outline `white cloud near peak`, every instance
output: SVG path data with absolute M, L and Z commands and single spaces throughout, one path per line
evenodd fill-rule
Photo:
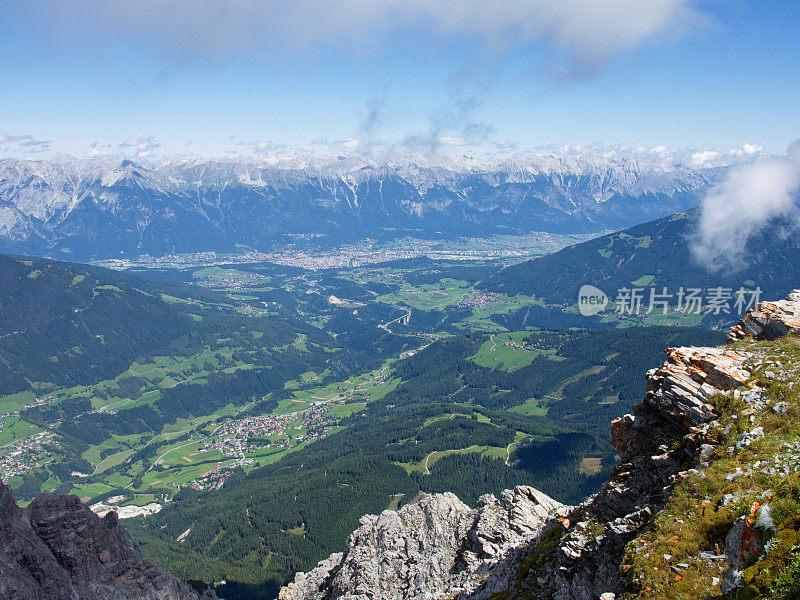
M 139 158 L 145 158 L 151 156 L 154 151 L 162 146 L 161 145 L 152 134 L 150 136 L 139 138 L 128 138 L 117 146 L 118 149 L 126 153 L 130 153 Z
M 785 156 L 763 158 L 731 167 L 722 182 L 708 191 L 701 205 L 699 221 L 692 242 L 692 250 L 696 259 L 713 270 L 739 268 L 747 257 L 747 245 L 750 240 L 778 218 L 793 227 L 800 225 L 797 202 L 800 191 L 800 141 L 792 143 Z M 752 155 L 757 152 L 751 145 Z
M 691 162 L 693 166 L 704 166 L 718 159 L 720 155 L 719 151 L 709 150 L 704 151 L 696 152 L 691 155 Z
M 449 136 L 443 136 L 439 138 L 439 143 L 444 146 L 453 146 L 457 147 L 470 145 L 468 141 L 461 137 Z
M 20 135 L 0 134 L 0 151 L 16 154 L 20 153 L 29 154 L 47 152 L 52 149 L 52 140 L 45 140 L 37 139 L 31 135 Z
M 739 148 L 730 151 L 731 156 L 734 156 L 740 158 L 749 157 L 757 155 L 763 153 L 765 147 L 763 146 L 746 142 Z

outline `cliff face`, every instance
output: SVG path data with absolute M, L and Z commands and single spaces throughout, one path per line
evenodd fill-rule
M 167 572 L 144 561 L 134 543 L 112 513 L 101 519 L 84 507 L 76 496 L 42 494 L 26 508 L 17 507 L 9 487 L 0 481 L 0 598 L 7 600 L 155 600 L 197 600 L 198 596 L 187 586 Z
M 800 290 L 794 290 L 786 299 L 775 302 L 762 302 L 752 309 L 738 324 L 731 328 L 727 341 L 732 342 L 749 338 L 773 340 L 791 333 L 800 333 L 800 311 L 798 307 L 800 303 Z
M 581 600 L 608 600 L 622 596 L 639 598 L 696 597 L 733 592 L 743 586 L 764 590 L 755 571 L 777 573 L 792 559 L 788 550 L 782 556 L 769 541 L 773 537 L 792 547 L 793 528 L 774 523 L 768 502 L 784 479 L 800 470 L 800 449 L 792 461 L 773 450 L 776 443 L 800 446 L 800 426 L 794 430 L 800 408 L 793 391 L 800 374 L 800 345 L 791 337 L 783 350 L 763 342 L 797 331 L 800 324 L 800 292 L 793 292 L 786 301 L 759 304 L 732 332 L 730 340 L 750 340 L 725 348 L 672 348 L 664 365 L 647 373 L 647 393 L 641 405 L 612 423 L 612 439 L 621 461 L 597 495 L 571 509 L 550 501 L 537 503 L 536 521 L 523 535 L 514 526 L 493 530 L 491 560 L 468 561 L 464 549 L 474 547 L 474 523 L 481 521 L 481 511 L 497 510 L 498 503 L 483 501 L 471 512 L 452 495 L 433 496 L 400 511 L 367 518 L 349 540 L 344 554 L 332 556 L 308 575 L 300 574 L 281 594 L 281 600 L 445 598 L 481 600 L 487 598 Z M 520 488 L 502 495 L 512 513 Z M 402 535 L 383 535 L 389 523 L 402 530 Z M 800 525 L 800 508 L 785 523 Z M 782 466 L 764 470 L 765 458 Z M 535 497 L 536 491 L 525 487 L 524 495 Z M 797 502 L 800 507 L 800 477 Z
M 451 493 L 429 495 L 396 511 L 385 511 L 379 516 L 370 515 L 362 518 L 360 527 L 348 538 L 344 552 L 332 555 L 307 574 L 298 574 L 295 581 L 281 591 L 280 600 L 294 600 L 338 598 L 353 600 L 381 598 L 389 600 L 431 599 L 463 593 L 474 593 L 479 587 L 493 591 L 504 589 L 506 572 L 513 563 L 514 551 L 536 537 L 549 517 L 568 509 L 534 488 L 521 486 L 503 492 L 499 498 L 489 495 L 482 496 L 473 510 Z M 490 572 L 496 575 L 490 582 L 487 577 Z

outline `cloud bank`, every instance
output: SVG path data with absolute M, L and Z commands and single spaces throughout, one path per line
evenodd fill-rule
M 0 151 L 16 154 L 29 154 L 45 152 L 49 152 L 52 148 L 52 140 L 39 140 L 30 135 L 18 135 L 0 134 Z
M 117 149 L 124 154 L 131 154 L 138 158 L 145 158 L 151 156 L 155 150 L 161 147 L 161 143 L 156 140 L 155 136 L 151 135 L 150 136 L 138 138 L 128 138 L 118 145 Z
M 493 46 L 506 49 L 541 41 L 584 65 L 598 65 L 617 54 L 665 37 L 676 36 L 703 19 L 695 0 L 505 0 L 499 3 L 482 0 L 232 0 L 133 0 L 126 2 L 103 0 L 30 0 L 42 18 L 48 18 L 63 32 L 107 32 L 135 41 L 155 42 L 183 53 L 204 55 L 235 56 L 250 55 L 266 44 L 275 43 L 290 49 L 330 45 L 345 46 L 386 45 L 393 33 L 401 36 L 413 29 L 434 38 L 456 39 L 467 38 L 480 39 Z
M 562 157 L 579 156 L 594 154 L 609 158 L 624 158 L 638 160 L 667 169 L 680 165 L 698 169 L 715 168 L 723 168 L 744 162 L 750 162 L 764 155 L 764 146 L 747 142 L 737 148 L 727 150 L 718 148 L 708 149 L 684 148 L 672 148 L 664 145 L 614 144 L 595 143 L 591 144 L 573 144 L 564 142 L 536 147 L 526 151 L 520 151 L 518 143 L 506 140 L 495 144 L 498 154 L 544 154 Z
M 711 189 L 702 202 L 699 221 L 690 245 L 697 261 L 713 270 L 740 268 L 746 258 L 747 244 L 752 238 L 778 219 L 787 220 L 794 227 L 800 226 L 800 216 L 797 203 L 800 190 L 800 139 L 790 146 L 785 156 L 781 157 L 766 158 L 732 167 L 723 182 Z M 754 148 L 749 145 L 745 145 L 745 152 Z

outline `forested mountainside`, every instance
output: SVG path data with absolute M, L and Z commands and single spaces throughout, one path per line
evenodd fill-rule
M 210 492 L 183 491 L 160 513 L 132 526 L 132 535 L 142 543 L 144 555 L 184 578 L 225 578 L 230 584 L 222 594 L 243 598 L 272 598 L 281 582 L 340 548 L 361 515 L 411 503 L 418 493 L 453 492 L 469 504 L 485 493 L 497 493 L 516 485 L 534 485 L 561 502 L 575 503 L 597 490 L 615 460 L 607 430 L 608 419 L 628 411 L 644 392 L 644 379 L 637 375 L 659 364 L 665 344 L 721 343 L 722 333 L 707 330 L 667 327 L 604 331 L 534 332 L 525 334 L 526 343 L 542 349 L 531 364 L 492 368 L 479 363 L 491 359 L 492 336 L 480 334 L 444 339 L 399 362 L 393 370 L 397 387 L 339 423 L 343 429 L 263 469 L 229 479 L 223 488 Z
M 794 229 L 779 222 L 755 235 L 748 244 L 747 257 L 741 269 L 713 271 L 698 263 L 692 254 L 690 245 L 699 211 L 690 210 L 566 248 L 550 255 L 508 267 L 478 284 L 481 288 L 508 294 L 523 293 L 534 295 L 551 304 L 575 304 L 581 285 L 588 284 L 601 288 L 612 300 L 618 289 L 634 286 L 664 288 L 674 295 L 681 288 L 727 287 L 732 289 L 761 287 L 762 298 L 783 297 L 796 285 L 797 267 L 800 262 L 800 237 Z M 518 320 L 523 320 L 526 314 L 520 313 Z
M 0 392 L 5 394 L 21 391 L 42 382 L 62 384 L 92 383 L 126 369 L 135 358 L 165 350 L 182 338 L 185 344 L 190 344 L 192 321 L 187 312 L 165 302 L 157 295 L 145 291 L 148 282 L 132 277 L 127 279 L 89 267 L 0 255 L 0 303 L 3 317 L 0 321 Z
M 229 336 L 252 322 L 260 333 L 259 346 L 282 345 L 294 339 L 297 334 L 310 335 L 321 343 L 336 344 L 329 336 L 297 320 L 290 320 L 275 314 L 268 319 L 247 320 L 229 311 L 207 310 L 199 299 L 209 295 L 202 289 L 181 289 L 190 298 L 180 300 L 169 295 L 170 286 L 160 286 L 140 277 L 90 266 L 37 259 L 0 255 L 0 305 L 3 317 L 0 322 L 0 393 L 7 394 L 32 389 L 43 391 L 52 386 L 88 385 L 111 378 L 127 370 L 135 359 L 144 361 L 158 354 L 192 354 L 213 340 Z
M 785 301 L 760 303 L 731 331 L 728 347 L 670 347 L 666 363 L 647 373 L 647 390 L 643 402 L 611 424 L 613 442 L 621 460 L 598 493 L 575 507 L 563 506 L 528 486 L 481 498 L 472 510 L 451 494 L 430 495 L 396 513 L 385 511 L 378 516 L 365 516 L 340 552 L 331 555 L 309 573 L 301 573 L 279 594 L 282 600 L 331 600 L 362 597 L 384 600 L 456 598 L 460 600 L 579 600 L 746 599 L 794 600 L 800 592 L 800 433 L 796 418 L 800 409 L 797 386 L 800 369 L 800 290 L 795 290 Z
M 78 260 L 205 251 L 265 250 L 290 240 L 317 238 L 318 245 L 373 238 L 492 235 L 538 231 L 558 233 L 596 232 L 628 226 L 695 206 L 704 188 L 720 179 L 720 170 L 662 166 L 632 159 L 592 156 L 557 158 L 543 156 L 495 162 L 461 159 L 400 157 L 380 162 L 354 158 L 295 158 L 268 162 L 244 159 L 217 161 L 170 161 L 146 165 L 120 159 L 76 159 L 65 155 L 42 161 L 0 160 L 0 251 Z

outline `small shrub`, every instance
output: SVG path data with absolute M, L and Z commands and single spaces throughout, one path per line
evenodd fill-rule
M 800 600 L 800 548 L 796 546 L 792 548 L 790 561 L 777 577 L 774 582 L 771 591 L 775 598 L 781 600 Z

